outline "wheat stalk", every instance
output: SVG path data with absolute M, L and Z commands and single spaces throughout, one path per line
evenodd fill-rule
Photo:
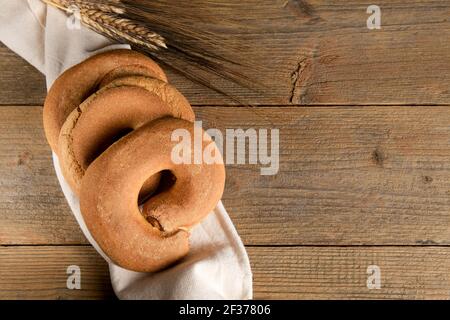
M 150 30 L 144 25 L 126 18 L 119 16 L 125 13 L 125 9 L 121 5 L 120 0 L 111 0 L 106 2 L 102 1 L 95 2 L 82 0 L 40 0 L 50 5 L 58 8 L 70 14 L 74 14 L 74 7 L 79 12 L 81 20 L 86 26 L 114 40 L 121 42 L 127 41 L 132 44 L 145 47 L 153 51 L 157 51 L 162 48 L 167 49 L 165 38 L 157 33 Z
M 240 60 L 240 53 L 229 51 L 223 47 L 223 43 L 216 33 L 212 33 L 204 28 L 204 24 L 235 26 L 236 22 L 232 20 L 224 20 L 220 15 L 216 17 L 211 10 L 219 10 L 221 1 L 201 0 L 179 0 L 175 1 L 161 0 L 40 0 L 48 5 L 58 8 L 76 17 L 87 27 L 117 42 L 131 44 L 133 48 L 151 56 L 154 60 L 193 81 L 203 86 L 211 89 L 231 99 L 239 104 L 246 104 L 231 93 L 225 91 L 214 82 L 225 80 L 254 91 L 262 92 L 261 88 L 267 89 L 256 80 L 245 75 L 242 68 L 260 69 L 265 66 L 256 65 L 251 61 Z M 219 54 L 214 51 L 218 50 Z

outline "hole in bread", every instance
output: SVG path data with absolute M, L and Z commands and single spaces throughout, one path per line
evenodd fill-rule
M 106 138 L 102 139 L 100 144 L 95 146 L 95 148 L 91 148 L 92 151 L 87 154 L 85 159 L 86 159 L 85 165 L 86 167 L 90 165 L 93 161 L 109 148 L 113 143 L 119 140 L 123 137 L 130 133 L 135 129 L 131 128 L 123 128 Z
M 140 191 L 138 201 L 138 205 L 141 205 L 147 201 L 152 197 L 169 189 L 175 184 L 176 178 L 174 174 L 169 170 L 164 170 L 150 177 L 149 177 L 143 185 Z
M 161 174 L 161 179 L 158 188 L 155 193 L 156 194 L 166 191 L 172 187 L 175 184 L 176 180 L 177 180 L 175 175 L 169 170 L 164 170 L 160 172 Z

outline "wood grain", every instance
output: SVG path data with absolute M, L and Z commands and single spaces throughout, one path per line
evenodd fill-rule
M 0 42 L 0 104 L 9 104 L 13 105 L 18 104 L 23 104 L 27 105 L 34 104 L 43 104 L 46 94 L 45 79 L 43 75 L 32 66 L 7 48 Z
M 290 248 L 249 248 L 249 253 L 252 264 L 252 270 L 254 274 L 254 287 L 255 297 L 262 299 L 450 299 L 450 276 L 447 269 L 450 264 L 450 252 L 448 247 L 353 247 L 341 248 L 319 247 L 292 247 Z M 381 274 L 381 288 L 368 290 L 367 285 L 368 276 L 367 268 L 374 265 L 379 266 Z
M 92 247 L 67 246 L 61 247 L 0 247 L 0 299 L 108 299 L 115 297 L 111 287 L 107 264 Z M 73 265 L 80 266 L 81 276 L 81 290 L 67 290 L 67 268 Z
M 450 92 L 448 85 L 450 78 L 450 3 L 445 0 L 406 1 L 402 0 L 381 0 L 376 3 L 382 9 L 382 30 L 368 30 L 366 26 L 368 2 L 360 0 L 345 1 L 297 0 L 226 0 L 220 10 L 204 10 L 205 21 L 209 13 L 222 16 L 224 21 L 232 21 L 224 25 L 204 25 L 205 30 L 213 33 L 217 43 L 213 49 L 215 53 L 224 54 L 231 52 L 237 62 L 250 65 L 239 68 L 252 81 L 261 83 L 260 90 L 254 91 L 211 78 L 211 82 L 244 102 L 255 104 L 348 105 L 363 104 L 450 104 Z M 0 104 L 43 104 L 45 91 L 44 82 L 36 71 L 2 47 L 0 51 Z M 170 80 L 195 104 L 229 104 L 233 102 L 169 71 Z
M 276 176 L 261 176 L 258 165 L 227 165 L 227 182 L 223 201 L 246 245 L 445 245 L 450 244 L 450 114 L 448 107 L 367 107 L 353 107 L 289 108 L 195 107 L 198 118 L 203 120 L 204 128 L 250 128 L 278 128 L 280 132 L 280 170 Z M 44 139 L 41 121 L 41 107 L 5 107 L 0 107 L 0 223 L 0 240 L 2 244 L 69 244 L 86 243 L 66 204 L 53 172 L 49 148 Z
M 276 176 L 261 176 L 259 165 L 227 165 L 227 183 L 223 201 L 247 247 L 253 269 L 255 299 L 450 299 L 450 293 L 450 111 L 450 19 L 450 2 L 443 0 L 406 1 L 402 0 L 381 0 L 376 3 L 382 9 L 382 30 L 368 30 L 366 24 L 368 3 L 360 0 L 342 1 L 300 0 L 227 0 L 220 10 L 213 13 L 232 23 L 225 25 L 204 25 L 205 30 L 214 33 L 218 44 L 211 48 L 218 54 L 234 53 L 236 62 L 247 64 L 239 70 L 262 87 L 258 90 L 247 89 L 211 77 L 211 82 L 240 100 L 260 107 L 249 108 L 229 106 L 235 103 L 168 70 L 169 79 L 196 107 L 195 112 L 206 128 L 280 128 L 280 170 Z M 46 90 L 44 76 L 0 43 L 0 299 L 114 299 L 106 264 L 87 243 L 66 203 L 53 171 L 50 152 L 44 137 L 41 120 Z M 68 290 L 66 268 L 74 263 L 82 269 L 82 290 Z M 366 285 L 368 265 L 377 265 L 381 268 L 382 286 L 381 290 L 368 290 Z
M 387 247 L 383 248 L 371 247 L 289 247 L 269 248 L 249 247 L 248 250 L 254 275 L 254 298 L 259 299 L 450 299 L 450 276 L 447 269 L 450 264 L 450 247 Z M 113 294 L 109 282 L 107 265 L 90 246 L 66 247 L 0 247 L 0 299 L 72 299 L 81 298 L 88 299 L 111 298 Z M 66 270 L 69 265 L 79 265 L 81 270 L 81 290 L 67 290 L 66 285 L 67 276 Z M 367 289 L 368 274 L 366 269 L 371 265 L 379 266 L 381 273 L 381 289 Z
M 58 184 L 51 160 L 51 152 L 47 144 L 43 130 L 42 121 L 42 107 L 0 107 L 0 222 L 0 244 L 32 244 L 65 243 L 70 244 L 85 243 L 86 241 L 70 211 Z

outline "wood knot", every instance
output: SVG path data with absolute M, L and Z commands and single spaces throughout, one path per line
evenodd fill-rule
M 373 152 L 372 155 L 372 159 L 377 166 L 383 167 L 384 161 L 386 158 L 382 150 L 377 147 Z
M 26 151 L 22 153 L 18 156 L 17 162 L 17 166 L 20 166 L 27 165 L 32 158 L 33 158 L 31 152 L 27 151 Z
M 426 176 L 426 175 L 422 177 L 423 182 L 426 184 L 432 183 L 433 182 L 433 178 L 429 176 Z

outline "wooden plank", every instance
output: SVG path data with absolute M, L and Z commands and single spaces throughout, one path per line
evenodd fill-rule
M 43 104 L 46 93 L 46 88 L 45 79 L 43 75 L 28 63 L 0 43 L 0 104 L 8 104 L 12 105 L 19 104 Z
M 0 299 L 89 299 L 108 299 L 115 298 L 110 282 L 108 267 L 106 263 L 94 249 L 90 247 L 67 246 L 63 247 L 0 247 Z M 79 266 L 81 274 L 81 290 L 67 289 L 67 280 L 69 276 L 67 272 L 68 267 L 74 265 Z
M 280 128 L 280 172 L 274 176 L 261 176 L 259 165 L 227 165 L 227 180 L 224 203 L 246 245 L 418 245 L 429 244 L 450 245 L 450 205 L 450 113 L 448 107 L 389 107 L 253 108 L 196 107 L 196 113 L 204 122 L 204 128 L 249 128 L 249 123 L 255 128 Z M 86 243 L 65 202 L 54 175 L 49 150 L 44 138 L 41 121 L 41 107 L 0 107 L 0 240 L 2 244 L 65 244 Z
M 237 87 L 227 82 L 211 79 L 216 85 L 245 102 L 256 104 L 364 104 L 450 104 L 450 49 L 450 3 L 445 0 L 425 0 L 412 3 L 404 0 L 381 0 L 376 3 L 382 10 L 382 30 L 368 30 L 366 26 L 368 2 L 360 0 L 347 1 L 295 0 L 225 0 L 226 5 L 214 10 L 204 10 L 204 15 L 213 14 L 231 22 L 225 25 L 201 26 L 213 34 L 217 44 L 213 49 L 217 54 L 233 51 L 239 63 L 250 63 L 250 67 L 243 67 L 239 70 L 250 78 L 261 83 L 266 88 L 259 92 Z M 2 47 L 0 51 L 0 104 L 42 104 L 44 97 L 44 82 L 30 67 Z M 195 104 L 224 104 L 230 101 L 169 71 L 172 82 Z
M 447 269 L 450 264 L 450 249 L 446 247 L 282 247 L 274 248 L 250 247 L 248 250 L 254 275 L 254 298 L 259 299 L 450 299 L 450 276 Z M 0 299 L 70 299 L 81 298 L 88 299 L 109 298 L 113 295 L 108 279 L 108 272 L 106 264 L 91 247 L 77 246 L 79 247 L 0 247 Z M 66 270 L 69 265 L 79 265 L 81 272 L 81 290 L 67 290 L 66 285 L 67 276 Z M 381 289 L 367 289 L 367 268 L 372 265 L 379 266 L 381 275 Z
M 450 115 L 448 107 L 395 107 L 351 107 L 228 109 L 224 108 L 196 108 L 198 119 L 205 119 L 205 127 L 238 128 L 276 128 L 280 129 L 280 170 L 276 176 L 261 176 L 258 166 L 229 165 L 224 202 L 247 244 L 337 245 L 372 244 L 412 245 L 419 244 L 449 244 L 450 210 Z
M 51 160 L 51 153 L 46 141 L 42 125 L 42 107 L 0 107 L 0 229 L 0 244 L 7 244 L 23 243 L 28 244 L 63 243 L 71 244 L 82 243 L 86 241 L 70 211 L 58 184 Z
M 254 275 L 254 287 L 255 297 L 262 299 L 450 299 L 450 276 L 447 269 L 450 264 L 450 252 L 448 247 L 350 247 L 292 247 L 290 248 L 250 248 L 249 252 Z M 368 267 L 373 265 L 380 267 L 381 279 L 381 289 L 368 289 L 367 284 L 368 276 Z

